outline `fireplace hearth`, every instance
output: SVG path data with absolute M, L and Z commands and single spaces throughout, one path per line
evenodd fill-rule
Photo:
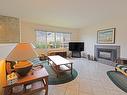
M 116 59 L 118 59 L 120 56 L 120 46 L 114 45 L 95 45 L 94 50 L 94 56 L 96 60 L 102 63 L 109 64 L 107 65 L 112 65 Z

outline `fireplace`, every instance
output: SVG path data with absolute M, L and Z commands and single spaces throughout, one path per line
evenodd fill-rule
M 108 63 L 108 64 L 112 63 L 117 59 L 120 57 L 120 46 L 112 45 L 95 45 L 94 50 L 94 55 L 96 60 L 101 62 L 102 63 Z

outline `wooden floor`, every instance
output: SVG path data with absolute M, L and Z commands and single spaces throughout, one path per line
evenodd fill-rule
M 2 90 L 2 86 L 4 83 L 6 79 L 5 68 L 5 61 L 4 60 L 0 60 L 0 95 L 2 95 L 3 91 Z

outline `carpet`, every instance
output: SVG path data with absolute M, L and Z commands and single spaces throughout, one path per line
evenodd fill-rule
M 126 92 L 127 92 L 127 76 L 126 76 L 119 72 L 115 71 L 108 71 L 107 74 L 114 84 L 122 90 Z
M 70 71 L 63 72 L 60 74 L 61 75 L 57 77 L 56 73 L 54 71 L 50 65 L 49 66 L 47 62 L 46 62 L 44 63 L 43 64 L 43 65 L 46 69 L 49 74 L 48 83 L 50 85 L 54 85 L 61 84 L 69 82 L 73 80 L 77 77 L 78 74 L 76 70 L 74 68 L 72 71 L 72 76 Z
M 76 70 L 74 68 L 72 71 L 72 76 L 70 71 L 69 71 L 61 73 L 61 74 L 58 78 L 56 74 L 50 65 L 48 65 L 48 61 L 47 60 L 43 61 L 40 61 L 39 58 L 36 58 L 34 59 L 29 60 L 34 64 L 32 65 L 39 65 L 40 64 L 44 66 L 48 72 L 49 73 L 48 84 L 50 85 L 54 85 L 61 84 L 69 82 L 73 80 L 77 77 L 78 74 Z

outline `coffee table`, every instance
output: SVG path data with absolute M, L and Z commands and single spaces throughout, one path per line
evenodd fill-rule
M 48 56 L 48 62 L 56 73 L 58 78 L 58 76 L 59 76 L 61 72 L 70 71 L 71 71 L 71 75 L 72 75 L 73 63 L 66 59 L 58 55 L 54 55 L 56 56 Z

